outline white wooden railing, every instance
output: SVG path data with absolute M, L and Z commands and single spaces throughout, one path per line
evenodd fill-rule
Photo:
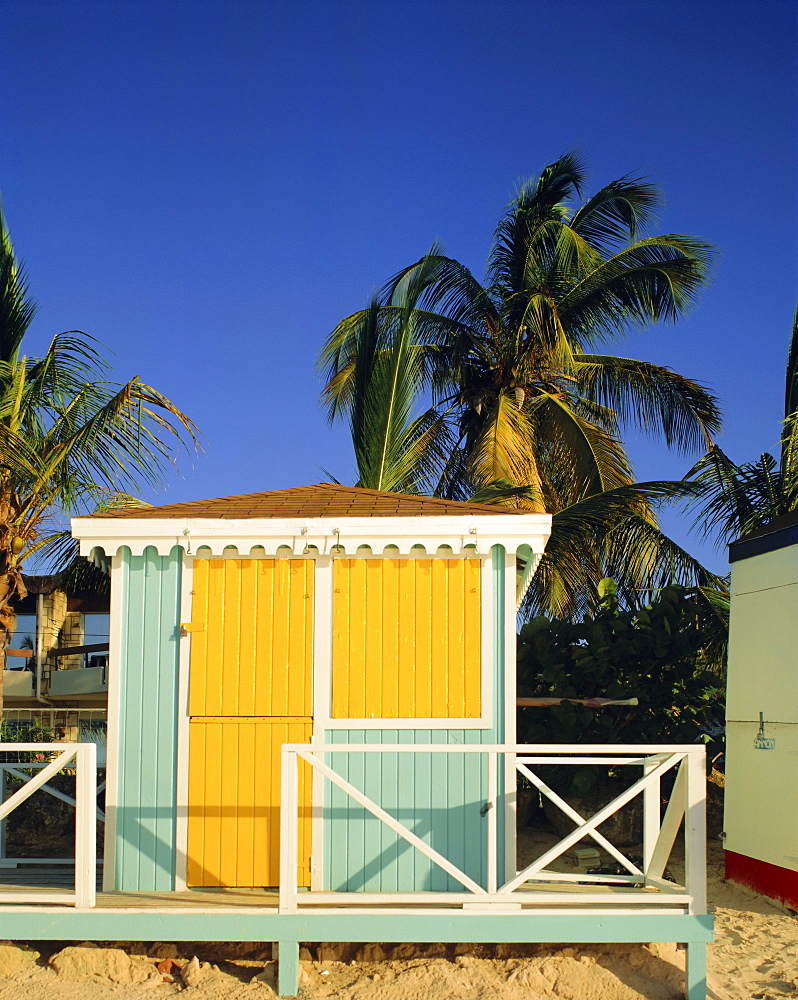
M 705 754 L 704 745 L 468 745 L 289 744 L 282 747 L 281 795 L 280 912 L 296 912 L 298 906 L 317 904 L 351 905 L 380 903 L 457 905 L 510 910 L 526 905 L 605 905 L 615 912 L 620 908 L 643 904 L 662 908 L 662 912 L 706 913 L 705 822 Z M 299 761 L 305 761 L 315 771 L 463 886 L 463 891 L 445 892 L 297 891 L 299 824 Z M 482 811 L 487 821 L 486 852 L 486 885 L 482 885 L 422 839 L 334 769 L 336 755 L 383 754 L 479 754 L 487 760 L 486 799 Z M 500 796 L 500 760 L 519 773 L 577 824 L 574 830 L 512 877 L 498 871 L 499 803 L 506 802 L 505 822 L 514 823 L 514 790 Z M 642 776 L 591 817 L 583 817 L 541 779 L 536 768 L 551 765 L 639 766 Z M 643 866 L 637 864 L 597 829 L 600 825 L 638 796 L 643 800 Z M 607 875 L 552 871 L 549 866 L 586 836 L 619 864 L 627 874 Z M 665 868 L 684 818 L 685 834 L 685 877 L 683 887 L 665 878 Z M 661 778 L 674 768 L 677 773 L 665 814 L 661 816 Z
M 75 882 L 73 893 L 20 887 L 10 891 L 0 892 L 0 903 L 64 903 L 82 907 L 94 907 L 96 900 L 96 822 L 98 817 L 97 794 L 97 749 L 94 743 L 0 743 L 0 755 L 4 768 L 26 782 L 0 805 L 0 821 L 5 820 L 8 815 L 64 768 L 74 767 L 76 775 L 75 818 Z M 25 756 L 34 757 L 29 763 L 19 758 Z M 25 774 L 29 770 L 38 771 L 32 776 Z M 12 766 L 8 757 L 17 757 Z

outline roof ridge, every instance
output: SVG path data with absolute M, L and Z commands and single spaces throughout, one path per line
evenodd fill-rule
M 364 493 L 378 497 L 396 497 L 416 501 L 447 506 L 453 504 L 485 508 L 495 511 L 499 504 L 489 504 L 479 501 L 447 499 L 420 493 L 416 494 L 410 494 L 398 491 L 388 491 L 362 487 L 355 487 L 332 483 L 323 482 L 307 487 L 301 487 L 296 489 L 308 489 L 322 487 L 326 487 L 359 493 Z M 506 508 L 506 512 L 515 513 L 517 509 Z M 529 514 L 533 511 L 520 511 Z
M 304 486 L 195 500 L 179 501 L 154 506 L 150 505 L 87 516 L 93 517 L 147 519 L 187 517 L 265 519 L 279 517 L 291 519 L 314 518 L 352 518 L 407 517 L 475 515 L 529 515 L 531 511 L 499 505 L 446 499 L 419 494 L 401 493 L 324 482 Z

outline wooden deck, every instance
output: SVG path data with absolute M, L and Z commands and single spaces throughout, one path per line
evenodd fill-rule
M 656 887 L 586 885 L 575 883 L 569 885 L 536 883 L 516 891 L 505 907 L 482 904 L 472 894 L 450 893 L 446 899 L 440 893 L 430 893 L 427 901 L 423 892 L 414 893 L 411 901 L 406 894 L 383 893 L 381 900 L 358 903 L 350 894 L 322 893 L 303 892 L 298 895 L 298 912 L 382 912 L 387 911 L 406 912 L 416 910 L 449 912 L 479 908 L 482 913 L 528 910 L 552 912 L 596 912 L 596 907 L 613 905 L 613 913 L 619 906 L 643 913 L 685 913 L 690 899 L 679 886 L 668 892 Z M 99 884 L 95 909 L 118 910 L 248 911 L 256 910 L 279 913 L 279 894 L 275 888 L 215 888 L 154 892 L 103 892 Z M 0 905 L 0 913 L 27 906 L 26 896 L 32 888 L 37 892 L 36 906 L 80 909 L 62 901 L 64 891 L 72 887 L 75 874 L 69 865 L 57 866 L 33 866 L 0 871 L 0 893 L 6 897 Z M 19 903 L 7 897 L 19 895 Z M 48 903 L 47 895 L 52 895 L 52 902 Z
M 319 941 L 364 942 L 553 942 L 570 941 L 583 943 L 673 941 L 687 944 L 687 1000 L 705 1000 L 706 943 L 713 939 L 713 916 L 689 914 L 687 904 L 666 902 L 666 892 L 629 886 L 537 885 L 516 892 L 508 906 L 475 903 L 473 895 L 459 901 L 424 903 L 423 893 L 416 894 L 412 903 L 385 898 L 379 903 L 354 903 L 349 897 L 339 906 L 330 901 L 314 903 L 310 892 L 297 894 L 297 912 L 279 912 L 277 891 L 266 889 L 210 889 L 181 892 L 98 892 L 95 907 L 79 907 L 63 902 L 66 865 L 58 868 L 59 887 L 36 887 L 37 902 L 25 901 L 33 889 L 8 879 L 8 871 L 0 873 L 6 884 L 0 886 L 0 938 L 13 940 L 112 941 L 200 941 L 275 942 L 279 948 L 279 995 L 294 995 L 298 985 L 300 943 Z M 49 873 L 40 871 L 39 878 L 45 881 Z M 16 880 L 26 872 L 15 869 Z
M 705 1000 L 706 945 L 713 937 L 713 916 L 688 914 L 683 907 L 657 905 L 657 892 L 644 899 L 622 909 L 587 905 L 521 905 L 507 910 L 418 904 L 307 906 L 294 913 L 278 913 L 276 893 L 256 889 L 175 893 L 99 893 L 96 907 L 84 908 L 62 904 L 3 902 L 0 906 L 0 938 L 13 940 L 110 941 L 192 941 L 275 942 L 279 950 L 279 995 L 295 995 L 298 986 L 300 942 L 326 941 L 355 942 L 515 942 L 644 943 L 654 941 L 684 942 L 687 946 L 687 1000 Z M 631 899 L 634 891 L 620 890 Z M 56 895 L 59 890 L 41 890 Z

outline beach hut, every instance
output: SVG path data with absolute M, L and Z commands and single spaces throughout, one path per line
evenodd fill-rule
M 453 891 L 464 886 L 430 856 L 412 850 L 381 818 L 347 793 L 350 786 L 412 829 L 414 835 L 480 886 L 515 875 L 514 835 L 515 767 L 477 755 L 437 753 L 435 747 L 515 743 L 515 613 L 548 538 L 551 517 L 508 508 L 322 484 L 294 489 L 128 510 L 73 520 L 82 553 L 111 559 L 109 729 L 104 888 L 146 892 L 201 887 L 277 886 L 280 882 L 280 748 L 284 745 L 373 744 L 397 750 L 377 755 L 327 752 L 314 762 L 296 760 L 296 878 L 298 886 L 335 891 Z M 486 822 L 487 803 L 497 809 L 498 822 Z M 430 752 L 403 752 L 430 745 Z
M 21 767 L 47 753 L 38 771 L 0 806 L 0 821 L 65 767 L 76 771 L 74 890 L 35 884 L 24 871 L 0 889 L 0 937 L 37 940 L 226 941 L 272 942 L 277 946 L 279 994 L 298 992 L 300 942 L 686 942 L 686 996 L 698 1000 L 706 996 L 706 944 L 713 936 L 705 897 L 704 745 L 518 745 L 515 731 L 516 613 L 548 538 L 550 517 L 499 507 L 322 484 L 295 489 L 130 510 L 72 521 L 83 554 L 111 565 L 106 805 L 100 816 L 94 743 L 2 744 L 0 750 Z M 545 783 L 549 766 L 631 766 L 639 778 L 592 817 L 582 816 Z M 514 808 L 518 773 L 568 815 L 575 829 L 516 864 Z M 644 799 L 642 858 L 628 856 L 601 832 L 602 823 L 638 795 Z M 562 858 L 586 838 L 620 866 L 606 874 L 576 870 Z M 684 818 L 685 884 L 673 883 L 665 868 Z M 95 830 L 98 820 L 106 822 L 103 892 L 96 892 Z M 663 816 L 663 780 L 671 770 L 676 778 Z
M 732 564 L 730 640 L 728 672 L 724 838 L 727 878 L 798 908 L 798 849 L 795 832 L 798 822 L 798 782 L 795 765 L 798 758 L 798 674 L 795 659 L 798 642 L 798 621 L 795 611 L 798 600 L 798 514 L 794 511 L 731 544 L 729 555 Z

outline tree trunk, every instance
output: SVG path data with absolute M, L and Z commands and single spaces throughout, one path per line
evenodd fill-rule
M 0 715 L 3 709 L 4 677 L 7 657 L 5 653 L 16 626 L 16 614 L 10 599 L 13 592 L 13 582 L 8 574 L 4 574 L 0 579 L 0 669 L 0 708 Z
M 0 718 L 3 706 L 3 676 L 6 664 L 5 650 L 16 627 L 16 618 L 15 603 L 27 595 L 27 590 L 23 581 L 18 556 L 23 546 L 19 527 L 16 521 L 19 512 L 13 497 L 8 491 L 8 484 L 4 477 L 2 488 L 2 500 L 0 500 L 0 669 Z
M 16 601 L 27 596 L 27 590 L 22 579 L 22 575 L 9 543 L 9 532 L 7 528 L 0 533 L 0 716 L 3 708 L 3 682 L 6 663 L 5 650 L 9 645 L 16 628 L 17 617 L 15 607 Z

